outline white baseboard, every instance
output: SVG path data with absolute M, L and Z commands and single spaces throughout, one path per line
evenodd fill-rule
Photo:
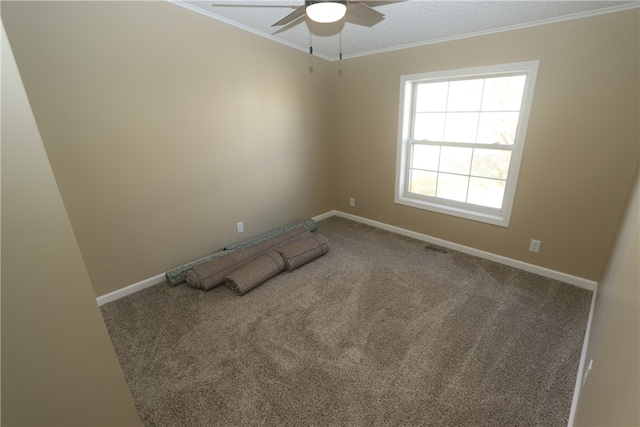
M 396 233 L 468 254 L 510 266 L 526 271 L 557 280 L 592 291 L 596 290 L 597 282 L 553 270 L 477 249 L 451 242 L 438 238 L 365 218 L 335 210 L 313 217 L 314 220 L 324 219 L 334 215 Z
M 339 211 L 333 210 L 316 216 L 311 218 L 311 219 L 315 221 L 319 221 L 330 217 L 332 216 L 336 216 L 337 215 Z
M 597 287 L 593 293 L 584 339 L 578 370 L 576 376 L 574 391 L 567 427 L 573 427 L 575 420 L 575 416 L 580 395 L 581 390 L 583 386 L 583 381 L 584 369 L 586 362 L 590 332 L 597 294 Z
M 549 269 L 487 252 L 451 242 L 441 239 L 369 219 L 335 210 L 312 217 L 315 222 L 334 216 L 338 216 L 406 236 L 486 259 L 507 265 L 580 287 L 588 290 L 595 291 L 597 286 L 596 282 Z M 96 299 L 99 306 L 139 291 L 146 288 L 160 283 L 166 279 L 164 273 L 101 296 Z
M 153 286 L 162 282 L 165 280 L 165 274 L 163 273 L 158 275 L 144 280 L 96 298 L 98 306 L 101 306 L 105 304 L 116 300 L 137 292 L 143 289 Z

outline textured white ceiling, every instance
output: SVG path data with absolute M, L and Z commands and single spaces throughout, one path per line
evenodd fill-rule
M 581 1 L 567 0 L 545 1 L 510 0 L 504 1 L 412 0 L 376 5 L 375 9 L 385 15 L 385 19 L 372 27 L 361 26 L 350 23 L 317 24 L 307 20 L 295 26 L 275 27 L 270 26 L 303 4 L 305 0 L 212 0 L 206 1 L 168 0 L 175 4 L 226 22 L 307 52 L 312 44 L 314 55 L 330 60 L 337 60 L 341 52 L 345 58 L 500 31 L 640 7 L 640 0 L 610 1 Z

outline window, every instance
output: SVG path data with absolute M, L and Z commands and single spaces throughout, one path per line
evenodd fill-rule
M 527 62 L 459 70 L 403 76 L 401 80 L 401 90 L 395 202 L 402 204 L 508 227 L 532 98 L 538 62 Z

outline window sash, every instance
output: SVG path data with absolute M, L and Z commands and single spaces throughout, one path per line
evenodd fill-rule
M 515 121 L 502 130 L 512 130 L 512 141 L 505 143 L 514 144 L 521 112 L 525 99 L 524 94 L 526 90 L 529 73 L 524 71 L 498 73 L 467 75 L 454 78 L 424 79 L 411 81 L 411 104 L 409 138 L 415 138 L 416 128 L 419 124 L 418 117 L 441 116 L 443 137 L 449 132 L 460 128 L 454 125 L 450 128 L 450 121 L 466 116 L 476 121 L 474 129 L 465 129 L 474 142 L 483 137 L 481 130 L 483 124 L 492 126 L 493 131 L 500 129 L 488 118 L 492 116 L 503 115 L 503 121 L 509 115 L 517 114 Z M 522 85 L 522 92 L 510 92 L 519 100 L 519 104 L 507 103 L 508 108 L 498 109 L 486 107 L 495 107 L 495 103 L 491 103 L 491 85 L 487 85 L 487 80 L 500 79 L 507 79 L 514 77 L 523 78 Z M 418 107 L 421 99 L 419 95 L 420 87 L 427 85 L 446 83 L 446 93 L 434 94 L 436 99 L 440 97 L 439 108 L 435 109 L 432 107 L 423 111 Z M 469 99 L 466 97 L 460 98 L 460 94 L 456 95 L 452 85 L 456 83 L 467 82 L 481 82 L 475 96 L 471 96 L 473 106 L 469 108 L 460 108 L 460 99 Z M 507 92 L 500 91 L 501 95 L 509 97 Z M 489 106 L 484 104 L 485 98 L 489 100 Z M 501 143 L 498 138 L 495 143 Z
M 478 209 L 495 214 L 502 214 L 505 201 L 506 188 L 511 170 L 511 158 L 509 161 L 508 171 L 505 178 L 498 178 L 479 175 L 473 173 L 473 165 L 471 161 L 468 173 L 464 173 L 448 171 L 442 171 L 439 164 L 437 169 L 427 169 L 412 166 L 412 162 L 414 150 L 414 146 L 419 145 L 442 147 L 466 148 L 488 150 L 508 151 L 512 153 L 515 149 L 515 145 L 490 144 L 445 142 L 421 140 L 409 140 L 409 145 L 406 153 L 406 157 L 404 195 L 426 201 L 445 201 L 462 207 L 471 205 Z M 463 202 L 436 196 L 431 196 L 411 191 L 411 175 L 412 171 L 420 171 L 431 172 L 439 174 L 443 173 L 449 175 L 464 177 L 469 179 L 474 178 L 505 182 L 505 186 L 503 193 L 502 203 L 500 208 L 495 208 L 467 201 Z M 467 186 L 465 200 L 469 200 L 469 186 Z

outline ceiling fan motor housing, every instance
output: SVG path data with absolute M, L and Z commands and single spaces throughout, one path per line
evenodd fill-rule
M 370 27 L 384 19 L 384 15 L 363 3 L 359 1 L 351 0 L 305 0 L 304 5 L 297 8 L 292 12 L 272 25 L 272 27 L 277 27 L 285 25 L 298 25 L 296 24 L 305 21 L 301 18 L 304 16 L 315 22 L 322 23 L 331 23 L 339 21 L 346 15 L 347 9 L 355 15 L 349 22 Z
M 344 17 L 347 9 L 347 2 L 343 1 L 325 0 L 321 1 L 317 0 L 306 0 L 304 9 L 307 16 L 313 21 L 321 23 L 330 23 L 338 21 Z

